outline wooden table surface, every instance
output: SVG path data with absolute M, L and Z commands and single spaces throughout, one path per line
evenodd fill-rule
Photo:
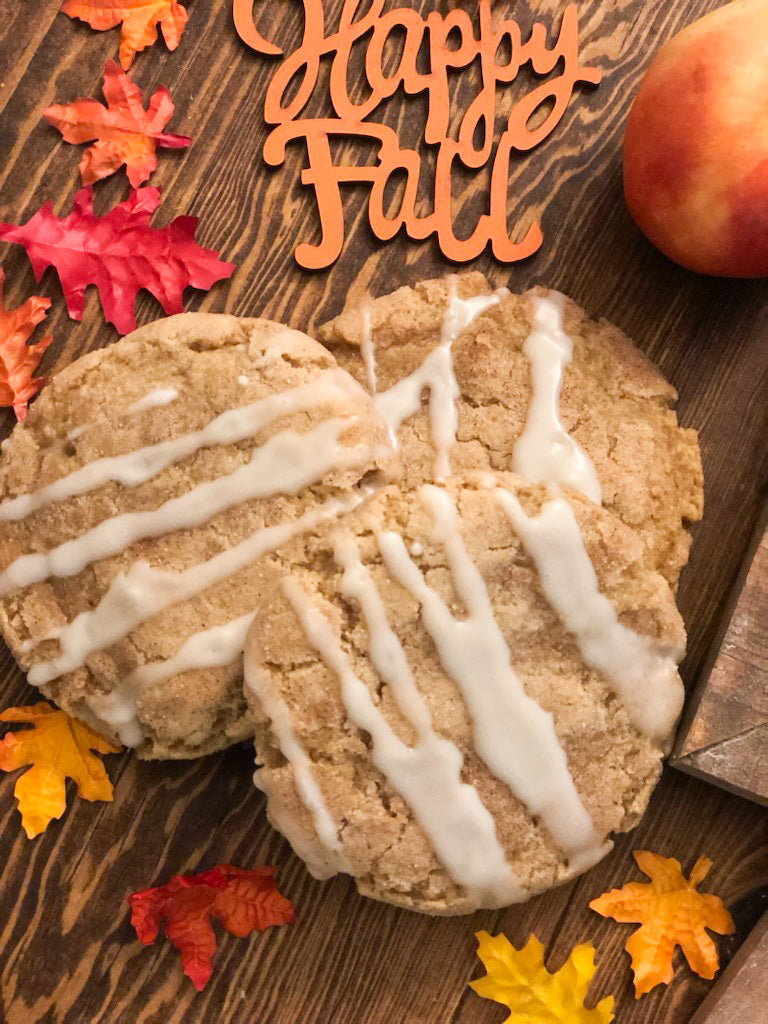
M 710 987 L 679 963 L 675 981 L 636 1002 L 623 946 L 631 929 L 597 917 L 586 903 L 606 888 L 637 876 L 629 851 L 642 846 L 681 859 L 687 869 L 704 852 L 716 863 L 705 885 L 732 903 L 768 880 L 766 814 L 757 806 L 667 768 L 641 826 L 585 877 L 516 908 L 451 920 L 430 919 L 361 899 L 346 879 L 315 883 L 266 822 L 262 796 L 251 786 L 251 752 L 243 746 L 195 763 L 140 763 L 127 754 L 107 760 L 116 787 L 114 804 L 90 804 L 73 798 L 64 817 L 33 842 L 24 838 L 12 796 L 14 777 L 0 778 L 0 1012 L 6 1024 L 211 1024 L 439 1024 L 492 1024 L 505 1018 L 501 1007 L 476 997 L 465 984 L 480 973 L 473 932 L 502 929 L 518 945 L 534 930 L 546 946 L 549 967 L 557 968 L 575 943 L 589 938 L 598 949 L 593 999 L 614 992 L 620 1024 L 686 1024 Z M 706 280 L 669 264 L 637 233 L 621 199 L 620 146 L 627 110 L 640 75 L 662 40 L 718 3 L 711 0 L 584 0 L 579 7 L 584 58 L 605 68 L 604 83 L 577 95 L 556 134 L 514 167 L 511 224 L 542 212 L 545 245 L 526 263 L 505 267 L 484 256 L 471 265 L 518 291 L 538 282 L 566 291 L 592 314 L 616 321 L 661 367 L 680 391 L 680 419 L 700 429 L 708 505 L 678 594 L 691 637 L 683 672 L 689 687 L 696 681 L 736 579 L 768 480 L 766 433 L 768 401 L 768 282 Z M 349 289 L 379 291 L 449 270 L 432 242 L 377 244 L 366 225 L 366 191 L 346 190 L 347 244 L 331 270 L 310 274 L 296 267 L 292 250 L 316 230 L 313 203 L 297 182 L 304 154 L 295 146 L 284 168 L 269 170 L 262 162 L 264 92 L 274 64 L 247 51 L 233 33 L 229 0 L 189 0 L 190 23 L 176 53 L 157 46 L 138 57 L 131 74 L 144 90 L 168 85 L 178 108 L 170 129 L 194 136 L 194 147 L 181 154 L 162 152 L 155 182 L 167 195 L 156 223 L 187 212 L 201 217 L 200 239 L 237 263 L 236 276 L 204 296 L 190 292 L 186 308 L 266 315 L 306 331 L 337 313 Z M 40 110 L 51 103 L 99 93 L 104 62 L 117 54 L 118 33 L 98 33 L 57 13 L 60 0 L 0 0 L 0 220 L 21 222 L 50 197 L 57 212 L 68 212 L 78 181 L 79 149 L 65 145 L 40 119 Z M 166 941 L 145 949 L 133 937 L 125 898 L 132 890 L 225 860 L 244 866 L 278 864 L 282 889 L 298 906 L 298 924 L 243 940 L 221 935 L 213 980 L 201 995 L 181 973 L 177 954 Z M 83 324 L 67 320 L 58 283 L 49 271 L 37 290 L 52 297 L 56 342 L 43 363 L 48 372 L 115 337 L 90 293 Z M 298 4 L 262 2 L 262 28 L 289 50 L 297 43 L 302 20 Z M 36 289 L 23 251 L 0 244 L 9 304 L 15 305 Z M 0 706 L 30 702 L 34 695 L 6 652 L 0 655 Z M 409 141 L 420 134 L 421 105 L 395 98 L 382 116 Z M 484 198 L 487 180 L 466 177 L 454 195 L 470 228 Z M 551 0 L 495 6 L 516 13 L 525 31 L 534 16 L 548 21 L 564 6 Z M 126 177 L 118 175 L 97 187 L 97 211 L 127 197 Z M 144 292 L 137 309 L 140 324 L 159 316 L 159 307 Z M 335 25 L 342 2 L 328 0 L 328 21 Z M 473 85 L 456 79 L 458 108 Z

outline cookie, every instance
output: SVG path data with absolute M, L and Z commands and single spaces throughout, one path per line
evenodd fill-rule
M 323 346 L 304 335 L 268 321 L 207 314 L 182 314 L 146 326 L 111 347 L 88 354 L 57 374 L 4 445 L 0 466 L 0 626 L 28 679 L 63 708 L 137 749 L 141 757 L 191 757 L 226 746 L 249 735 L 242 692 L 242 643 L 256 607 L 280 570 L 280 548 L 295 535 L 317 528 L 361 500 L 367 486 L 397 465 L 384 427 L 369 398 Z
M 650 362 L 615 326 L 590 320 L 582 310 L 565 297 L 539 288 L 522 295 L 491 291 L 481 273 L 468 273 L 455 278 L 427 281 L 348 308 L 318 332 L 347 370 L 376 393 L 376 405 L 389 421 L 402 449 L 406 485 L 416 485 L 453 471 L 514 470 L 532 481 L 570 485 L 604 506 L 639 533 L 646 548 L 646 565 L 662 573 L 674 587 L 688 556 L 690 538 L 683 524 L 701 518 L 703 501 L 701 461 L 695 431 L 680 427 L 672 407 L 677 393 Z M 452 410 L 457 398 L 457 422 Z
M 322 534 L 300 536 L 284 554 L 286 574 L 259 610 L 245 642 L 245 683 L 253 718 L 257 762 L 256 783 L 267 795 L 268 816 L 317 878 L 347 871 L 365 895 L 430 914 L 455 914 L 522 901 L 587 869 L 609 850 L 611 833 L 633 828 L 645 808 L 684 696 L 676 666 L 684 651 L 684 629 L 668 582 L 644 565 L 643 543 L 617 517 L 572 491 L 557 494 L 510 474 L 469 474 L 405 492 L 393 483 Z

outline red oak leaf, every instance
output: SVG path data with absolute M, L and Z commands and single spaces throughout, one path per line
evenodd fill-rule
M 192 140 L 185 136 L 166 134 L 162 131 L 173 115 L 175 107 L 168 91 L 162 86 L 151 97 L 148 109 L 144 108 L 141 90 L 114 61 L 107 61 L 102 89 L 108 106 L 94 99 L 81 97 L 71 104 L 50 106 L 43 111 L 43 117 L 60 132 L 67 143 L 80 144 L 96 140 L 86 151 L 80 163 L 80 171 L 84 185 L 91 184 L 114 173 L 125 163 L 129 181 L 135 188 L 148 179 L 157 166 L 156 145 L 167 148 L 186 148 Z
M 195 875 L 177 876 L 165 885 L 130 895 L 131 922 L 141 943 L 150 944 L 156 939 L 163 919 L 167 920 L 165 935 L 181 953 L 183 970 L 199 991 L 204 988 L 212 974 L 212 958 L 216 948 L 216 940 L 210 918 L 217 918 L 230 933 L 244 938 L 254 930 L 295 922 L 296 916 L 292 903 L 279 893 L 275 879 L 276 869 L 269 867 L 247 870 L 224 864 Z
M 0 267 L 0 407 L 13 407 L 17 419 L 23 421 L 27 415 L 29 401 L 45 383 L 47 378 L 32 376 L 39 363 L 43 353 L 53 340 L 49 334 L 34 344 L 28 346 L 27 341 L 34 329 L 45 317 L 51 302 L 48 298 L 32 296 L 21 306 L 13 310 L 6 309 L 3 298 L 4 272 Z
M 70 17 L 84 21 L 93 28 L 100 31 L 112 29 L 122 24 L 121 41 L 119 54 L 122 67 L 126 70 L 130 67 L 137 52 L 154 43 L 157 39 L 159 24 L 168 49 L 173 50 L 178 46 L 188 18 L 187 10 L 175 0 L 64 0 L 61 10 Z
M 82 320 L 85 288 L 91 284 L 97 286 L 105 318 L 124 334 L 135 329 L 134 303 L 139 290 L 146 289 L 156 298 L 167 314 L 181 312 L 183 291 L 188 286 L 207 290 L 218 281 L 232 275 L 234 264 L 222 262 L 215 251 L 203 249 L 194 241 L 198 218 L 180 216 L 161 229 L 150 226 L 150 217 L 160 204 L 160 189 L 145 187 L 132 192 L 128 200 L 112 209 L 103 218 L 94 215 L 92 189 L 86 186 L 76 194 L 72 214 L 58 219 L 48 201 L 22 227 L 0 222 L 0 239 L 25 247 L 37 281 L 49 266 L 55 267 L 61 282 L 70 318 Z

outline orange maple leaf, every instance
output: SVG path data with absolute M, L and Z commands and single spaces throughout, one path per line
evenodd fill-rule
M 32 376 L 39 363 L 43 353 L 53 340 L 49 334 L 35 344 L 27 345 L 27 341 L 36 326 L 44 319 L 51 304 L 48 298 L 33 295 L 21 306 L 13 310 L 6 309 L 3 297 L 4 273 L 0 267 L 0 407 L 13 407 L 17 419 L 22 421 L 26 418 L 29 401 L 45 383 L 48 378 Z
M 598 913 L 622 923 L 638 923 L 642 926 L 630 937 L 624 949 L 631 955 L 636 997 L 648 992 L 659 983 L 667 984 L 673 979 L 673 959 L 676 947 L 680 946 L 691 968 L 702 978 L 711 979 L 719 967 L 717 948 L 705 929 L 724 935 L 735 931 L 734 923 L 722 900 L 717 896 L 698 892 L 697 887 L 709 872 L 713 861 L 703 856 L 698 859 L 688 879 L 684 877 L 680 862 L 673 858 L 666 858 L 648 851 L 635 851 L 634 857 L 641 870 L 651 879 L 650 883 L 632 882 L 602 895 L 588 905 Z
M 166 45 L 170 51 L 178 46 L 188 18 L 187 10 L 175 0 L 65 0 L 61 10 L 70 17 L 82 20 L 97 30 L 108 30 L 122 24 L 121 41 L 119 52 L 120 62 L 124 70 L 129 70 L 136 53 L 157 41 L 157 25 L 161 27 Z
M 49 106 L 43 112 L 43 117 L 60 132 L 66 142 L 76 144 L 95 141 L 86 151 L 80 163 L 82 182 L 87 186 L 112 174 L 125 163 L 130 184 L 135 188 L 148 179 L 157 166 L 156 147 L 185 148 L 192 142 L 189 137 L 162 133 L 175 110 L 170 93 L 161 86 L 150 99 L 149 106 L 145 111 L 141 90 L 114 61 L 108 61 L 105 69 L 103 91 L 107 106 L 94 99 L 81 97 L 71 104 Z
M 22 817 L 22 824 L 29 839 L 43 832 L 52 819 L 61 817 L 66 807 L 65 778 L 71 778 L 77 783 L 78 795 L 90 801 L 113 801 L 113 789 L 103 765 L 91 751 L 103 754 L 119 752 L 122 748 L 112 743 L 82 722 L 43 701 L 32 706 L 11 708 L 0 714 L 0 721 L 31 724 L 32 728 L 7 735 L 0 741 L 0 771 L 12 771 L 28 765 L 32 767 L 17 780 L 14 792 Z

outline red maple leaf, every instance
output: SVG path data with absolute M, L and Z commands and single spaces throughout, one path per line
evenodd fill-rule
M 211 923 L 212 918 L 218 919 L 229 932 L 239 937 L 245 937 L 255 930 L 295 922 L 296 916 L 292 903 L 279 893 L 275 878 L 276 868 L 270 867 L 247 870 L 224 864 L 195 875 L 176 876 L 166 885 L 141 891 L 130 896 L 131 922 L 141 943 L 150 944 L 156 939 L 163 919 L 167 920 L 165 935 L 181 953 L 183 970 L 199 991 L 204 988 L 212 974 L 212 958 L 216 948 L 216 939 Z
M 86 151 L 80 163 L 80 171 L 84 185 L 91 184 L 114 173 L 124 162 L 131 186 L 137 187 L 148 179 L 157 166 L 156 145 L 167 148 L 185 148 L 191 144 L 190 137 L 162 133 L 174 112 L 174 104 L 167 89 L 160 87 L 151 97 L 148 108 L 144 108 L 141 90 L 114 61 L 108 61 L 105 69 L 103 91 L 107 106 L 94 99 L 82 97 L 70 104 L 55 104 L 43 110 L 43 117 L 60 132 L 67 143 L 78 144 L 95 141 Z
M 28 346 L 27 341 L 37 325 L 44 319 L 51 302 L 48 298 L 33 296 L 15 310 L 6 309 L 3 298 L 4 272 L 0 267 L 0 407 L 13 407 L 18 420 L 26 419 L 29 401 L 45 383 L 47 378 L 32 376 L 39 363 L 43 353 L 53 340 L 49 334 L 34 344 Z
M 218 281 L 231 276 L 235 264 L 222 262 L 215 251 L 203 249 L 194 241 L 198 218 L 183 216 L 160 228 L 150 226 L 150 217 L 160 204 L 160 189 L 148 186 L 133 191 L 128 199 L 100 217 L 94 214 L 92 188 L 86 186 L 76 194 L 72 214 L 58 219 L 48 201 L 22 227 L 0 222 L 0 238 L 25 247 L 37 281 L 49 266 L 55 267 L 61 282 L 70 318 L 82 320 L 85 288 L 91 284 L 97 287 L 105 317 L 124 335 L 135 329 L 134 303 L 139 290 L 146 289 L 156 298 L 167 314 L 181 312 L 183 291 L 188 286 L 206 290 Z

